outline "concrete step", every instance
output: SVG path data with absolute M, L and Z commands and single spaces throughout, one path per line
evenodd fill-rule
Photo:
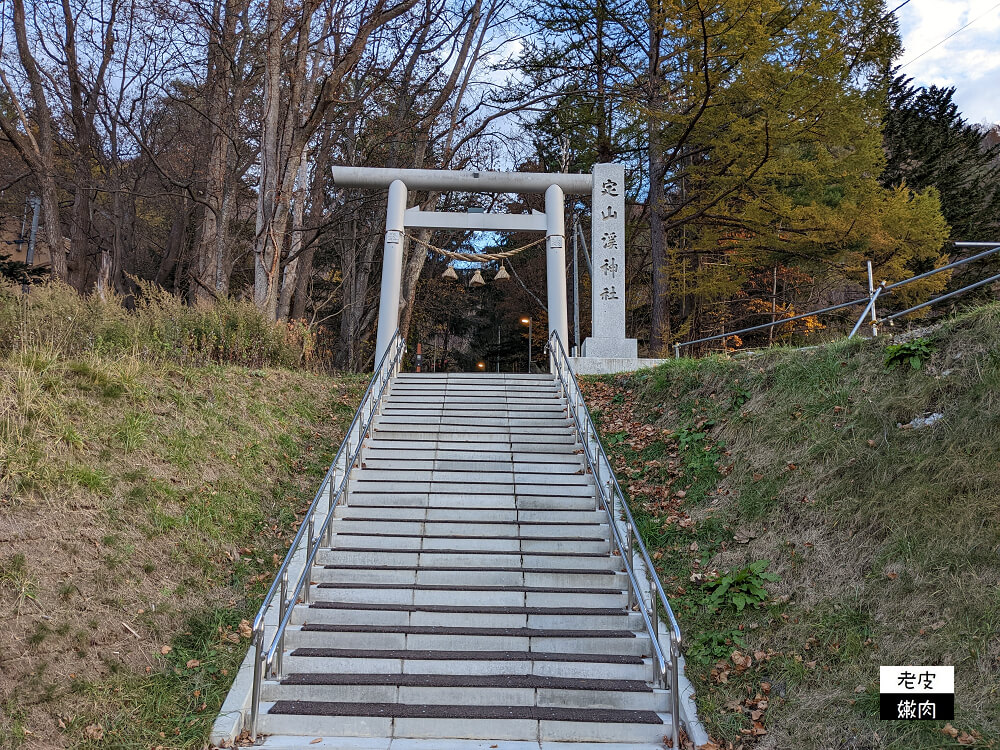
M 334 566 L 349 565 L 383 567 L 387 565 L 425 566 L 436 567 L 448 566 L 474 568 L 501 568 L 519 565 L 534 568 L 559 568 L 574 567 L 580 569 L 608 570 L 621 568 L 621 561 L 616 557 L 602 553 L 582 555 L 577 552 L 555 554 L 535 553 L 485 551 L 414 550 L 402 552 L 384 548 L 340 547 L 336 549 L 320 549 L 317 554 L 317 564 L 323 566 Z
M 503 509 L 479 508 L 429 508 L 425 506 L 378 506 L 376 510 L 368 506 L 358 506 L 349 500 L 350 504 L 340 505 L 335 509 L 335 518 L 347 520 L 410 521 L 420 521 L 456 523 L 512 523 L 554 525 L 571 524 L 607 524 L 607 515 L 603 510 L 571 511 L 532 511 L 513 508 Z
M 498 471 L 461 469 L 456 471 L 440 469 L 422 469 L 410 468 L 405 473 L 407 485 L 423 482 L 428 483 L 452 483 L 465 484 L 471 488 L 487 485 L 507 486 L 520 485 L 538 486 L 541 481 L 547 486 L 560 487 L 575 486 L 593 486 L 590 476 L 582 473 L 568 472 L 553 474 L 526 473 L 518 470 Z M 398 469 L 378 469 L 365 467 L 352 473 L 352 482 L 398 482 L 402 472 Z M 426 487 L 428 491 L 438 488 Z
M 436 403 L 427 403 L 414 400 L 405 402 L 387 401 L 382 407 L 382 418 L 395 417 L 466 419 L 482 419 L 488 417 L 497 417 L 505 419 L 566 419 L 570 416 L 565 405 L 560 403 L 556 398 L 535 403 L 497 404 L 453 404 L 447 401 Z
M 560 400 L 564 397 L 558 388 L 537 388 L 522 386 L 509 387 L 491 386 L 458 385 L 444 389 L 408 384 L 392 386 L 389 392 L 389 401 L 394 402 L 403 397 L 412 397 L 433 398 L 445 402 L 467 401 L 476 402 L 483 406 L 514 401 Z
M 376 429 L 388 429 L 395 426 L 408 427 L 428 427 L 445 428 L 452 427 L 462 432 L 518 430 L 529 429 L 533 427 L 567 429 L 572 427 L 572 423 L 565 411 L 554 411 L 549 414 L 541 414 L 533 412 L 509 413 L 454 414 L 438 412 L 401 414 L 388 411 L 377 418 L 375 424 Z
M 464 496 L 492 494 L 497 495 L 538 495 L 550 497 L 594 497 L 594 487 L 584 475 L 561 476 L 550 484 L 542 484 L 540 475 L 521 475 L 522 481 L 505 483 L 501 482 L 449 480 L 436 480 L 429 481 L 418 478 L 379 478 L 371 477 L 372 472 L 360 471 L 352 476 L 350 494 L 393 493 L 433 493 L 437 496 L 459 495 Z
M 589 572 L 585 570 L 559 569 L 554 572 L 538 572 L 546 569 L 540 568 L 526 570 L 510 567 L 503 569 L 473 569 L 457 567 L 438 567 L 434 568 L 397 566 L 378 567 L 358 566 L 348 568 L 333 566 L 314 569 L 310 580 L 317 583 L 380 583 L 476 586 L 523 586 L 567 588 L 581 588 L 590 587 L 603 589 L 614 588 L 624 590 L 627 583 L 626 574 L 609 571 Z
M 485 740 L 444 738 L 394 738 L 388 737 L 300 736 L 270 735 L 258 741 L 258 746 L 266 750 L 555 750 L 663 750 L 664 745 L 661 741 L 655 744 L 639 743 L 571 743 L 530 740 L 526 741 Z
M 451 460 L 432 457 L 426 458 L 414 458 L 395 456 L 386 456 L 380 452 L 367 452 L 359 468 L 366 470 L 373 470 L 403 472 L 408 473 L 412 471 L 462 472 L 469 476 L 487 472 L 534 474 L 542 474 L 547 476 L 584 475 L 584 468 L 582 458 L 575 461 L 520 461 L 506 460 L 484 461 L 455 459 Z
M 668 695 L 666 691 L 651 689 L 645 682 L 624 680 L 589 680 L 521 675 L 513 676 L 381 674 L 308 674 L 288 674 L 280 681 L 269 680 L 263 684 L 262 697 L 264 701 L 287 700 L 448 705 L 507 705 L 553 707 L 623 709 L 667 711 Z
M 406 536 L 395 534 L 354 534 L 342 531 L 336 524 L 332 544 L 334 549 L 345 548 L 383 549 L 397 551 L 414 551 L 445 550 L 458 552 L 467 551 L 525 552 L 544 553 L 610 553 L 611 543 L 598 537 L 572 537 L 550 538 L 523 536 L 467 536 L 455 535 L 435 537 L 418 535 Z
M 338 602 L 364 602 L 368 603 L 450 605 L 473 607 L 493 606 L 514 607 L 528 606 L 601 608 L 624 607 L 628 601 L 624 593 L 608 590 L 578 589 L 559 589 L 548 587 L 470 587 L 456 588 L 449 586 L 438 587 L 416 584 L 411 587 L 405 587 L 392 584 L 321 584 L 311 586 L 311 600 L 317 602 L 325 601 Z
M 302 605 L 296 607 L 292 620 L 292 624 L 323 623 L 346 625 L 396 625 L 451 626 L 458 622 L 467 627 L 520 627 L 587 630 L 594 629 L 631 630 L 638 633 L 644 626 L 640 614 L 622 609 L 582 609 L 538 607 L 531 608 L 519 607 L 465 608 L 450 606 L 376 605 L 353 602 L 319 602 L 308 606 Z
M 605 524 L 572 524 L 492 521 L 482 522 L 467 521 L 362 519 L 343 517 L 334 524 L 336 534 L 414 535 L 432 538 L 456 536 L 557 538 L 561 537 L 605 539 L 609 536 L 609 527 Z
M 287 629 L 285 636 L 286 648 L 311 647 L 315 648 L 437 651 L 456 650 L 472 652 L 487 651 L 524 651 L 533 653 L 622 654 L 650 656 L 651 647 L 648 637 L 638 637 L 630 631 L 570 631 L 511 628 L 459 628 L 443 626 L 368 626 L 314 623 Z M 521 633 L 537 633 L 540 635 L 525 635 Z
M 623 679 L 648 681 L 652 679 L 652 661 L 635 656 L 597 654 L 467 651 L 440 651 L 298 648 L 284 655 L 285 673 L 350 673 L 385 674 L 389 673 L 463 675 L 532 675 L 591 679 Z
M 397 704 L 365 704 L 280 701 L 273 704 L 263 704 L 262 731 L 269 733 L 312 735 L 317 736 L 336 733 L 347 736 L 437 737 L 449 737 L 492 740 L 530 740 L 570 742 L 596 742 L 612 740 L 622 742 L 656 742 L 669 732 L 669 726 L 656 712 L 501 706 L 436 706 Z
M 519 493 L 515 496 L 507 494 L 489 494 L 483 493 L 469 494 L 439 491 L 434 493 L 399 490 L 393 491 L 377 491 L 373 488 L 366 487 L 364 491 L 358 491 L 353 485 L 347 503 L 354 506 L 381 507 L 397 507 L 402 506 L 444 509 L 455 508 L 471 509 L 475 508 L 533 510 L 549 512 L 568 511 L 595 511 L 595 500 L 592 494 L 577 493 L 559 495 Z
M 435 442 L 437 450 L 460 450 L 469 453 L 484 451 L 488 452 L 500 450 L 506 447 L 523 452 L 559 452 L 552 449 L 556 446 L 568 448 L 574 445 L 574 435 L 569 428 L 554 432 L 528 430 L 517 432 L 513 430 L 493 433 L 482 431 L 470 431 L 464 437 L 451 430 L 436 430 L 425 428 L 410 430 L 401 429 L 397 424 L 386 428 L 375 428 L 372 433 L 374 438 L 383 441 L 392 440 L 410 443 L 417 441 Z

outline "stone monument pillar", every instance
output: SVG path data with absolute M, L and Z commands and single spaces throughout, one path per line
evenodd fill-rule
M 637 340 L 625 338 L 625 199 L 624 165 L 603 163 L 594 165 L 592 196 L 592 237 L 591 242 L 593 277 L 592 282 L 592 336 L 585 340 L 582 353 L 584 357 L 616 358 L 637 358 Z

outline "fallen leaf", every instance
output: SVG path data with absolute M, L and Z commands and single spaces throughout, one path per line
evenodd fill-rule
M 695 552 L 699 551 L 699 546 L 697 542 L 693 542 L 689 547 L 690 551 Z
M 190 659 L 186 664 L 186 668 L 191 669 L 196 668 L 200 666 L 200 661 L 197 659 Z
M 856 694 L 860 694 L 865 692 L 867 688 L 863 685 L 859 685 L 855 687 L 854 691 Z
M 976 738 L 970 734 L 966 732 L 961 732 L 957 738 L 957 742 L 961 745 L 971 745 L 976 744 Z
M 731 659 L 739 671 L 743 671 L 751 666 L 753 662 L 751 657 L 743 654 L 739 650 L 734 650 L 731 655 Z
M 960 732 L 949 723 L 947 723 L 944 727 L 940 729 L 941 733 L 942 733 L 953 738 L 957 737 Z
M 887 578 L 891 580 L 896 580 L 898 577 L 898 573 L 892 572 L 891 572 L 887 574 Z
M 172 647 L 168 645 L 165 645 L 161 647 L 160 652 L 162 655 L 166 655 L 172 651 Z
M 309 745 L 310 744 L 317 744 L 321 742 L 322 742 L 322 738 L 317 738 L 310 741 Z
M 875 447 L 876 445 L 876 441 L 872 439 L 867 440 L 868 447 Z
M 686 491 L 682 490 L 678 490 L 675 494 L 677 498 L 682 499 L 686 498 Z
M 104 730 L 102 724 L 91 724 L 86 727 L 85 730 L 87 737 L 96 741 L 103 739 L 104 735 Z

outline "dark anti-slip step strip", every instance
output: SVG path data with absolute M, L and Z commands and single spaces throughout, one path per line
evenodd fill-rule
M 367 548 L 339 547 L 324 550 L 330 552 L 367 552 L 395 554 L 408 553 L 426 555 L 431 554 L 474 555 L 478 554 L 489 555 L 505 555 L 559 557 L 584 557 L 607 558 L 612 556 L 607 552 L 565 552 L 538 550 L 534 551 L 510 550 L 455 549 L 415 549 Z
M 491 591 L 537 593 L 596 594 L 625 594 L 622 589 L 544 587 L 514 586 L 464 586 L 425 584 L 384 583 L 370 583 L 362 582 L 338 583 L 327 582 L 316 585 L 322 589 L 359 589 L 453 591 L 486 592 Z
M 597 522 L 574 522 L 570 523 L 563 521 L 483 520 L 453 519 L 417 519 L 365 517 L 343 517 L 335 519 L 340 523 L 349 522 L 405 523 L 442 524 L 508 525 L 549 526 L 563 526 L 567 525 L 578 526 L 604 526 L 608 524 Z
M 365 537 L 394 538 L 441 539 L 456 540 L 480 540 L 547 541 L 566 541 L 577 542 L 606 541 L 604 537 L 599 536 L 591 537 L 552 537 L 509 535 L 493 535 L 489 536 L 452 534 L 439 535 L 390 533 L 355 531 L 343 531 L 335 530 L 335 536 L 342 537 L 360 536 Z
M 538 615 L 621 616 L 629 614 L 625 608 L 540 607 L 512 606 L 470 606 L 387 603 L 317 601 L 310 604 L 309 608 L 318 609 L 372 611 L 393 611 L 474 614 L 515 614 Z
M 638 656 L 623 654 L 590 654 L 518 651 L 467 651 L 372 649 L 347 649 L 300 647 L 292 651 L 291 655 L 297 657 L 381 659 L 468 661 L 535 661 L 622 664 L 643 664 L 643 659 Z
M 513 572 L 547 574 L 547 573 L 569 575 L 588 575 L 592 574 L 605 575 L 615 575 L 622 572 L 611 569 L 600 569 L 592 570 L 576 568 L 497 567 L 479 567 L 475 568 L 451 566 L 436 566 L 354 565 L 337 564 L 322 566 L 326 569 L 343 570 L 387 571 L 449 572 Z
M 328 632 L 376 633 L 382 633 L 470 636 L 506 636 L 548 638 L 634 638 L 636 633 L 626 630 L 581 630 L 559 629 L 517 628 L 451 627 L 439 626 L 351 625 L 342 624 L 312 623 L 301 626 L 301 631 Z
M 427 705 L 376 703 L 349 703 L 314 701 L 282 701 L 276 702 L 269 710 L 270 714 L 313 716 L 357 716 L 391 718 L 469 719 L 503 720 L 508 719 L 540 720 L 574 722 L 642 724 L 663 724 L 662 720 L 656 712 L 604 709 L 553 708 L 532 706 Z
M 404 687 L 456 687 L 548 689 L 651 693 L 652 689 L 647 683 L 637 680 L 623 680 L 555 677 L 532 675 L 454 675 L 432 674 L 350 674 L 294 673 L 281 680 L 281 685 L 388 685 Z
M 584 513 L 596 511 L 573 508 L 563 508 L 557 507 L 553 508 L 539 509 L 500 507 L 441 506 L 409 505 L 395 504 L 391 505 L 369 504 L 357 502 L 353 497 L 349 504 L 349 508 L 363 508 L 370 509 L 401 508 L 417 510 L 454 510 L 490 512 L 501 511 L 557 513 Z M 555 522 L 562 525 L 568 522 Z M 521 521 L 510 521 L 515 524 Z M 417 494 L 427 494 L 422 492 Z M 376 519 L 381 521 L 386 519 Z

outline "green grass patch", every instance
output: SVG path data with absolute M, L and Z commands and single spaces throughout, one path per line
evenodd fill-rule
M 879 341 L 842 341 L 806 350 L 783 349 L 732 359 L 717 357 L 671 361 L 647 373 L 588 380 L 588 398 L 604 425 L 614 424 L 603 436 L 640 528 L 684 632 L 689 675 L 694 681 L 701 715 L 717 742 L 808 750 L 855 746 L 883 750 L 927 750 L 960 745 L 940 731 L 945 722 L 879 722 L 878 717 L 878 665 L 955 665 L 958 697 L 954 725 L 978 747 L 1000 747 L 1000 492 L 1000 349 L 994 333 L 1000 328 L 1000 305 L 960 314 L 917 341 L 888 345 Z M 931 427 L 915 427 L 914 418 L 943 413 Z M 656 427 L 652 438 L 637 440 L 645 424 Z

